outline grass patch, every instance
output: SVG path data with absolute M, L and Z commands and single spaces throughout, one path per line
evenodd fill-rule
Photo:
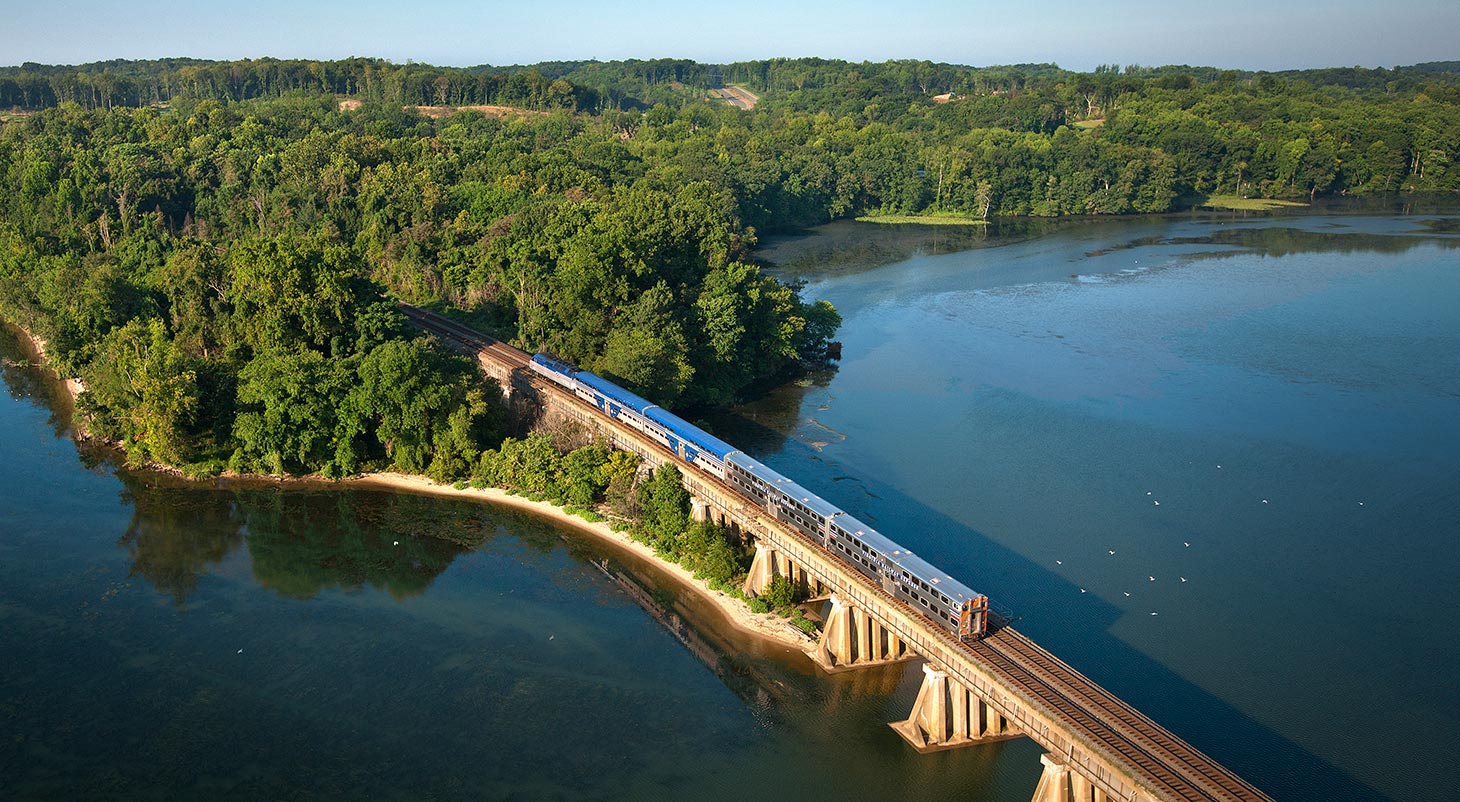
M 1068 124 L 1075 128 L 1086 130 L 1094 129 L 1103 126 L 1106 120 L 1102 119 L 1095 119 L 1079 121 Z
M 1281 208 L 1306 207 L 1308 203 L 1294 201 L 1262 198 L 1243 198 L 1235 196 L 1225 196 L 1219 195 L 1210 197 L 1199 205 L 1205 208 L 1233 210 L 1256 211 L 1269 211 Z
M 987 225 L 987 221 L 978 219 L 948 215 L 870 215 L 856 217 L 855 221 L 885 224 L 957 225 Z

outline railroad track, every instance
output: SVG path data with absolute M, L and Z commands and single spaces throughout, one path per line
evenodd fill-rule
M 1261 791 L 1178 738 L 1139 711 L 1089 679 L 1012 628 L 1006 628 L 984 640 L 967 646 L 977 657 L 989 663 L 1080 731 L 1087 732 L 1102 746 L 1120 756 L 1124 761 L 1146 773 L 1170 798 L 1200 802 L 1234 802 L 1269 799 Z
M 443 338 L 472 348 L 509 365 L 513 368 L 526 368 L 530 360 L 530 355 L 497 339 L 490 337 L 458 323 L 415 306 L 399 303 L 397 308 L 417 327 Z
M 1071 732 L 1088 734 L 1095 744 L 1150 779 L 1162 797 L 1192 802 L 1247 802 L 1251 800 L 1271 800 L 1261 791 L 1225 768 L 1012 628 L 1005 625 L 983 640 L 967 644 L 945 636 L 946 632 L 930 619 L 928 626 L 944 644 L 959 649 L 1068 724 Z M 453 321 L 414 306 L 399 304 L 400 311 L 417 327 L 516 368 L 526 368 L 531 355 Z M 922 613 L 873 585 L 869 590 L 885 601 L 926 620 Z M 800 532 L 790 534 L 813 549 L 825 550 Z M 704 479 L 726 488 L 710 476 Z

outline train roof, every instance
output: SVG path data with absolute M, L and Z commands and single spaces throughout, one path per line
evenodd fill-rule
M 848 514 L 841 514 L 834 519 L 834 524 L 875 550 L 887 560 L 928 583 L 942 593 L 956 601 L 983 596 L 973 590 L 860 520 Z
M 538 353 L 532 359 L 552 370 L 570 375 L 608 397 L 632 408 L 680 437 L 739 467 L 825 518 L 832 519 L 833 523 L 908 572 L 922 579 L 956 601 L 983 596 L 885 536 L 875 529 L 727 443 L 707 433 L 649 401 L 593 373 Z
M 795 499 L 817 514 L 828 518 L 842 513 L 840 508 L 830 503 L 791 480 L 740 451 L 734 451 L 724 458 L 787 496 Z
M 573 375 L 576 379 L 610 398 L 614 399 L 638 412 L 643 413 L 649 408 L 655 406 L 653 402 L 631 392 L 606 379 L 586 370 L 579 370 Z
M 723 459 L 737 448 L 719 439 L 660 407 L 655 407 L 644 411 L 644 416 L 656 422 L 681 438 L 697 445 L 703 450 Z
M 532 356 L 532 361 L 550 369 L 569 375 L 577 373 L 580 370 L 575 366 L 569 363 L 543 353 L 537 353 Z

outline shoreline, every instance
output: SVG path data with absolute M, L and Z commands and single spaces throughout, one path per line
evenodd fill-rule
M 464 499 L 521 510 L 546 518 L 558 524 L 630 552 L 651 564 L 654 568 L 716 607 L 731 625 L 743 632 L 803 652 L 816 644 L 809 635 L 774 613 L 755 614 L 739 599 L 712 589 L 681 565 L 663 560 L 648 546 L 632 539 L 626 533 L 613 531 L 606 522 L 590 522 L 546 501 L 539 502 L 495 488 L 457 488 L 452 485 L 441 485 L 426 477 L 390 472 L 379 472 L 338 480 L 316 480 L 323 484 L 344 487 L 372 488 Z M 275 477 L 246 477 L 277 481 Z
M 535 501 L 495 488 L 461 488 L 436 483 L 427 477 L 391 472 L 377 472 L 336 480 L 319 477 L 283 477 L 249 474 L 225 474 L 217 477 L 193 478 L 172 467 L 146 463 L 129 467 L 192 482 L 245 481 L 284 487 L 306 485 L 315 487 L 364 488 L 457 498 L 516 509 L 540 516 L 574 531 L 630 552 L 679 585 L 710 602 L 737 630 L 804 653 L 815 643 L 806 633 L 774 613 L 755 614 L 739 599 L 711 588 L 682 566 L 662 560 L 649 546 L 633 540 L 625 533 L 613 531 L 606 522 L 594 523 L 569 513 L 548 501 Z M 76 400 L 85 387 L 79 378 L 63 378 L 48 364 L 44 342 L 22 326 L 5 320 L 28 341 L 38 358 L 37 364 L 55 376 L 69 394 L 72 406 L 69 428 L 75 441 L 98 443 L 75 417 Z M 104 443 L 124 453 L 125 449 L 121 443 Z

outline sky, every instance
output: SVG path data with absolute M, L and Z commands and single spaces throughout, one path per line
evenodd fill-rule
M 637 2 L 452 0 L 259 0 L 249 3 L 142 0 L 0 0 L 0 66 L 24 63 L 73 64 L 117 58 L 139 59 L 178 56 L 225 60 L 260 57 L 326 59 L 362 56 L 454 66 L 524 64 L 550 60 L 684 58 L 717 64 L 758 58 L 815 56 L 860 61 L 912 58 L 971 65 L 1053 62 L 1069 70 L 1089 71 L 1101 64 L 1158 66 L 1172 64 L 1258 70 L 1343 66 L 1387 67 L 1460 58 L 1460 3 L 1453 0 L 1330 0 L 1231 0 L 1195 3 L 1178 0 L 1040 0 L 929 0 L 905 5 L 894 0 L 692 2 L 659 0 Z

